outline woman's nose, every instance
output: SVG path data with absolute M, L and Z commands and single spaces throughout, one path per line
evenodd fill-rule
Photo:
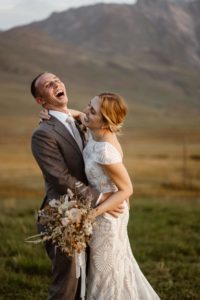
M 88 113 L 88 106 L 84 108 L 83 112 L 86 114 Z

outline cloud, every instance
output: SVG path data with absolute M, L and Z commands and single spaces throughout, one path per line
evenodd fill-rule
M 9 11 L 7 10 L 13 9 L 18 1 L 19 0 L 7 0 L 0 4 L 0 12 L 5 11 Z
M 21 24 L 19 25 L 30 23 L 30 22 L 40 20 L 47 17 L 55 8 L 55 6 L 53 2 L 48 0 L 48 5 L 46 0 L 33 0 L 35 1 L 22 0 L 18 1 L 14 0 L 12 1 L 10 0 L 6 5 L 2 7 L 1 5 L 0 10 L 0 28 L 3 29 L 9 28 L 18 25 L 16 24 Z

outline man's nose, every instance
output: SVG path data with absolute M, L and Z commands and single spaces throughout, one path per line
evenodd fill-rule
M 53 87 L 57 87 L 58 85 L 58 83 L 53 81 L 51 82 L 53 83 L 51 83 Z

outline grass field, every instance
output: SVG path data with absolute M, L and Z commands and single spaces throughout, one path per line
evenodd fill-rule
M 135 185 L 135 190 L 136 196 L 162 196 L 169 195 L 196 197 L 200 196 L 200 133 L 199 128 L 180 128 L 172 129 L 165 127 L 141 130 L 133 127 L 129 128 L 129 118 L 120 137 L 120 139 L 124 152 L 124 161 Z M 34 116 L 14 116 L 9 118 L 5 117 L 0 117 L 0 125 L 1 129 L 0 138 L 0 196 L 4 197 L 8 197 L 42 196 L 43 182 L 41 173 L 31 153 L 30 145 L 31 135 L 38 122 L 37 112 Z
M 133 198 L 129 225 L 129 234 L 132 248 L 135 256 L 142 270 L 152 285 L 159 294 L 162 300 L 198 300 L 200 292 L 200 263 L 199 259 L 200 249 L 200 238 L 199 234 L 200 226 L 199 220 L 200 208 L 200 200 L 194 199 L 183 199 Z M 9 198 L 0 200 L 0 231 L 1 235 L 0 254 L 0 279 L 1 283 L 0 288 L 0 300 L 7 300 L 13 299 L 22 300 L 31 300 L 46 299 L 49 284 L 51 276 L 51 267 L 42 245 L 30 245 L 23 242 L 26 237 L 35 233 L 34 211 L 38 208 L 40 201 L 35 198 L 19 199 Z
M 195 110 L 188 110 L 186 105 L 176 107 L 175 96 L 168 105 L 175 105 L 169 111 L 163 108 L 158 114 L 157 109 L 135 104 L 130 107 L 130 113 L 124 128 L 124 132 L 120 138 L 124 152 L 124 161 L 134 184 L 134 194 L 129 225 L 129 233 L 133 252 L 145 275 L 159 294 L 162 300 L 200 300 L 200 263 L 199 259 L 200 249 L 199 225 L 200 205 L 200 125 L 199 113 Z M 34 211 L 37 210 L 43 196 L 43 182 L 41 173 L 32 156 L 30 148 L 30 139 L 32 131 L 37 125 L 39 108 L 35 106 L 33 99 L 26 99 L 29 91 L 17 84 L 11 86 L 9 80 L 6 86 L 0 85 L 3 94 L 0 116 L 0 144 L 0 232 L 1 236 L 0 251 L 0 300 L 9 300 L 14 298 L 18 300 L 33 300 L 46 299 L 51 276 L 51 267 L 42 245 L 33 246 L 25 244 L 22 240 L 36 232 L 34 221 Z M 149 95 L 145 94 L 143 98 L 148 99 Z M 84 103 L 89 98 L 85 96 Z

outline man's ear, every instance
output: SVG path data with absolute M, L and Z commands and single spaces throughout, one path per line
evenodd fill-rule
M 35 98 L 37 103 L 40 105 L 41 105 L 45 104 L 45 100 L 44 99 L 40 97 L 37 97 Z

